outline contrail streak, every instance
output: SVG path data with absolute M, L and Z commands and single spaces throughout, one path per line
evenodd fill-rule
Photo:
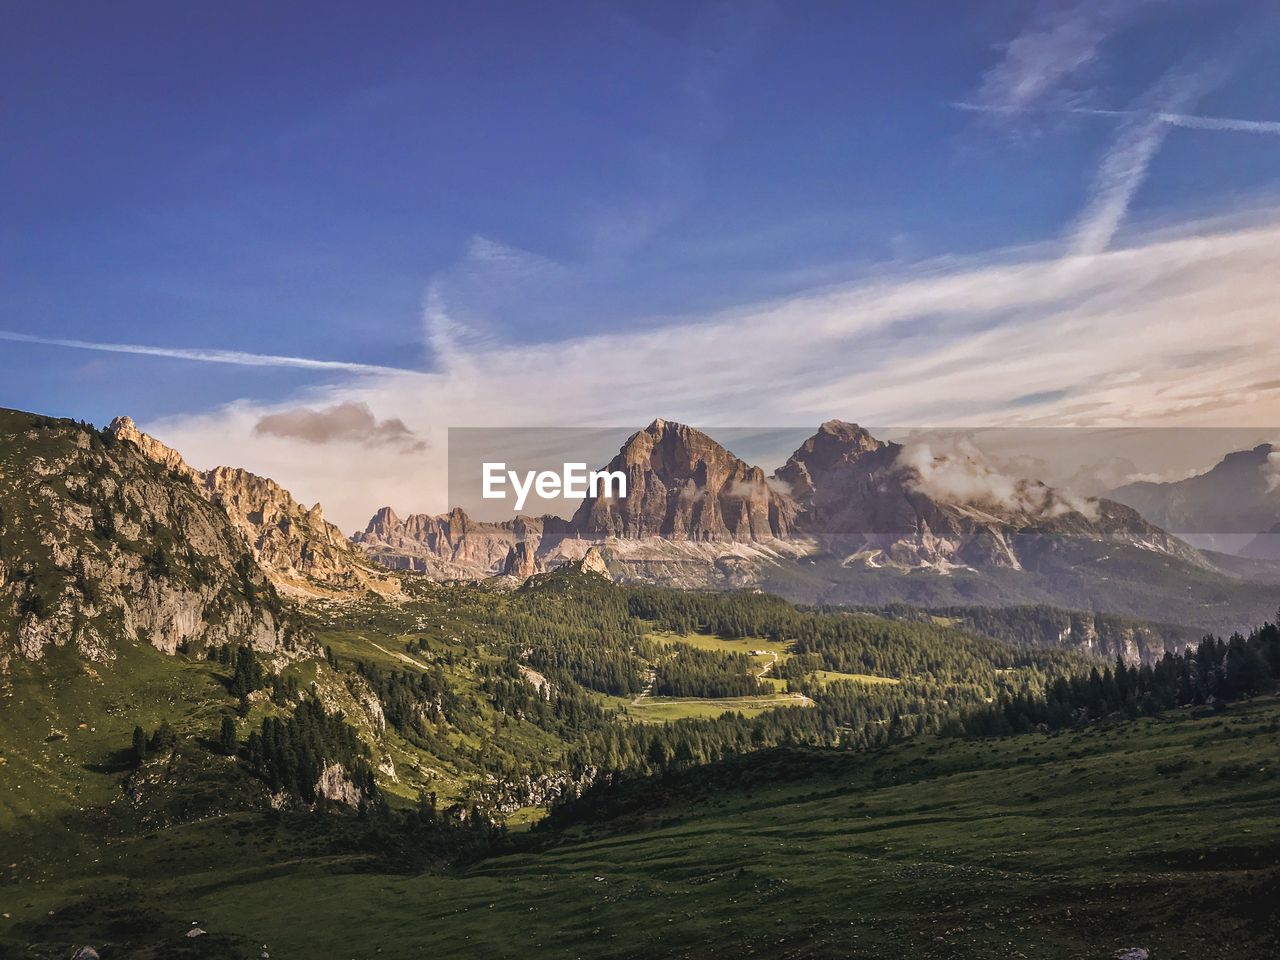
M 361 374 L 417 374 L 413 370 L 377 365 L 225 350 L 158 347 L 138 344 L 106 343 L 73 339 L 53 338 L 0 330 L 0 340 L 105 352 L 160 357 L 202 362 L 257 367 L 271 367 L 339 371 Z
M 1228 118 L 1156 111 L 1122 110 L 1113 110 L 1097 108 L 1073 107 L 1042 109 L 957 102 L 953 105 L 959 109 L 972 112 L 1005 114 L 1051 112 L 1117 118 L 1148 118 L 1181 128 L 1272 134 L 1280 134 L 1280 121 Z
M 1079 114 L 1125 118 L 1139 116 L 1147 116 L 1173 126 L 1195 129 L 1280 134 L 1280 121 L 1269 121 L 1202 116 L 1175 113 L 1159 112 L 1144 114 L 1139 111 L 1123 111 L 1088 108 L 1072 108 L 1070 112 Z

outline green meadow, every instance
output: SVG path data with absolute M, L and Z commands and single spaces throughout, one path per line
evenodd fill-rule
M 229 814 L 111 835 L 90 846 L 82 833 L 43 830 L 6 841 L 0 945 L 11 956 L 63 958 L 83 942 L 109 957 L 256 957 L 264 947 L 275 958 L 398 956 L 600 958 L 627 957 L 1107 957 L 1121 947 L 1146 947 L 1153 958 L 1274 956 L 1280 882 L 1280 702 L 1262 697 L 1221 711 L 1189 710 L 1077 731 L 982 740 L 922 738 L 867 752 L 780 749 L 618 787 L 605 810 L 579 810 L 570 825 L 515 826 L 505 849 L 470 864 L 424 872 L 391 868 L 383 858 L 343 848 L 337 837 L 360 826 L 355 817 Z M 66 795 L 51 799 L 74 822 Z M 5 771 L 34 763 L 9 756 Z M 184 937 L 194 920 L 208 935 Z M 50 788 L 23 783 L 27 798 Z M 9 800 L 4 815 L 24 812 Z

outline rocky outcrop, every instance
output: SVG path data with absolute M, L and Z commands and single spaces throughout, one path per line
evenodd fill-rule
M 593 547 L 587 551 L 579 562 L 581 572 L 585 574 L 592 574 L 609 578 L 610 575 L 605 561 L 599 550 Z
M 278 584 L 294 593 L 310 593 L 315 586 L 346 592 L 374 591 L 386 595 L 399 593 L 399 581 L 375 569 L 364 555 L 355 548 L 339 528 L 325 520 L 320 503 L 308 508 L 296 502 L 290 493 L 274 481 L 237 468 L 217 467 L 203 474 L 203 484 L 213 501 L 224 509 L 252 547 L 259 561 Z
M 107 430 L 118 439 L 132 443 L 149 459 L 181 475 L 193 480 L 199 480 L 199 473 L 189 466 L 178 452 L 150 436 L 140 431 L 133 420 L 127 416 L 118 416 L 112 420 Z
M 399 581 L 374 566 L 336 526 L 325 521 L 320 504 L 307 508 L 276 482 L 239 468 L 219 466 L 207 471 L 196 471 L 175 451 L 137 429 L 130 417 L 117 417 L 108 428 L 115 437 L 135 445 L 144 456 L 191 480 L 205 497 L 225 511 L 275 585 L 283 591 L 302 598 L 372 590 L 389 596 L 399 593 Z
M 534 544 L 527 540 L 522 540 L 511 547 L 505 560 L 501 571 L 503 575 L 526 579 L 539 571 Z
M 149 459 L 138 445 L 78 423 L 0 410 L 0 645 L 27 659 L 40 659 L 52 646 L 71 646 L 91 659 L 106 659 L 120 640 L 146 642 L 165 652 L 244 642 L 266 653 L 299 643 L 288 627 L 278 596 L 226 514 L 208 501 L 178 464 Z
M 583 538 L 663 539 L 711 542 L 755 541 L 788 537 L 793 515 L 792 502 L 769 486 L 763 471 L 740 460 L 705 434 L 683 425 L 659 419 L 629 438 L 605 470 L 625 473 L 627 483 L 626 498 L 587 498 L 574 515 L 573 527 Z
M 359 808 L 362 798 L 361 793 L 341 764 L 329 763 L 322 771 L 314 787 L 316 797 L 329 801 L 340 802 L 353 808 Z

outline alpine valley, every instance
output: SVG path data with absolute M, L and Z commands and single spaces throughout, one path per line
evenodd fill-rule
M 607 469 L 626 473 L 628 497 L 584 500 L 574 514 L 479 522 L 462 512 L 399 515 L 386 506 L 351 538 L 272 480 L 226 465 L 200 471 L 124 417 L 104 428 L 5 409 L 0 429 L 0 955 L 31 958 L 596 957 L 1241 957 L 1280 951 L 1280 630 L 1271 622 L 1280 596 L 1280 567 L 1261 545 L 1233 554 L 1202 552 L 1163 528 L 1176 513 L 1213 508 L 1212 477 L 1176 491 L 1137 486 L 1095 499 L 997 473 L 978 459 L 885 442 L 852 423 L 828 420 L 772 473 L 743 461 L 703 432 L 660 418 L 628 439 Z M 1263 534 L 1272 529 L 1267 486 L 1232 474 Z

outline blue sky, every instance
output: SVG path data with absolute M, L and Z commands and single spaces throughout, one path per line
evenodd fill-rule
M 245 448 L 263 412 L 358 403 L 425 436 L 468 416 L 502 417 L 501 409 L 440 403 L 440 391 L 541 389 L 511 374 L 475 388 L 489 355 L 537 359 L 543 383 L 570 378 L 593 348 L 614 361 L 653 335 L 674 350 L 726 322 L 774 310 L 797 342 L 829 321 L 784 308 L 854 285 L 863 290 L 1011 262 L 1108 255 L 1163 231 L 1215 236 L 1242 216 L 1271 223 L 1280 152 L 1280 24 L 1269 3 L 1220 0 L 1029 2 L 757 3 L 5 4 L 0 22 L 0 329 L 29 338 L 266 355 L 250 363 L 101 351 L 0 339 L 0 404 L 104 422 L 123 411 L 189 442 L 201 455 L 281 471 L 303 448 Z M 818 412 L 851 417 L 870 384 L 939 351 L 958 350 L 998 324 L 1030 329 L 1045 319 L 1016 298 L 956 318 L 935 307 L 859 333 L 828 369 L 795 377 L 828 393 L 769 408 L 746 396 L 768 372 L 709 342 L 703 365 L 736 368 L 739 380 L 662 384 L 662 353 L 649 374 L 658 387 L 600 404 L 615 423 L 689 414 L 741 424 L 741 413 L 792 423 Z M 969 396 L 954 382 L 938 408 L 976 417 L 1026 405 L 1065 415 L 1079 384 L 1013 376 L 1008 397 Z M 557 422 L 591 419 L 593 397 L 557 384 L 558 403 L 533 407 Z M 419 379 L 351 368 L 307 369 L 272 356 L 420 371 Z M 873 410 L 882 423 L 938 416 L 928 407 Z M 848 385 L 851 366 L 871 377 L 866 388 Z M 1120 275 L 1093 302 L 1137 281 Z M 1220 118 L 1247 121 L 1236 129 L 1209 129 Z M 1111 397 L 1111 414 L 1140 414 Z

